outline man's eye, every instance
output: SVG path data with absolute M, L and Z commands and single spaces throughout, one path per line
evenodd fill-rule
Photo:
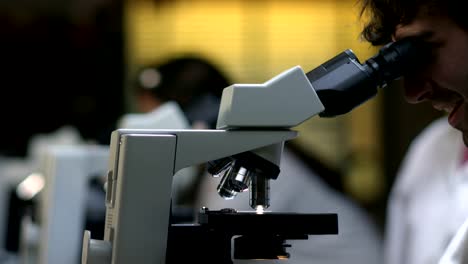
M 435 60 L 438 50 L 438 48 L 442 46 L 442 42 L 436 42 L 420 41 L 418 45 L 419 54 L 421 54 L 417 57 L 420 59 L 420 64 L 421 66 L 430 64 L 431 63 Z

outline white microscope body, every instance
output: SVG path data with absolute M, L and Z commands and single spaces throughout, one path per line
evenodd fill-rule
M 112 134 L 107 182 L 105 238 L 101 241 L 91 239 L 91 235 L 87 230 L 84 237 L 82 259 L 82 264 L 118 264 L 135 263 L 144 264 L 165 263 L 171 202 L 171 188 L 173 175 L 182 168 L 250 151 L 274 164 L 279 165 L 284 141 L 294 138 L 297 133 L 288 129 L 323 111 L 324 107 L 301 68 L 297 66 L 260 85 L 233 85 L 224 89 L 218 120 L 218 130 L 116 130 Z M 294 104 L 287 104 L 286 100 L 291 100 Z
M 96 145 L 61 145 L 48 147 L 43 151 L 38 173 L 43 177 L 45 184 L 39 195 L 39 208 L 38 215 L 39 223 L 33 223 L 23 219 L 22 228 L 20 262 L 25 263 L 50 264 L 77 263 L 81 254 L 80 247 L 82 235 L 82 231 L 85 226 L 86 211 L 89 182 L 92 177 L 105 177 L 109 155 L 109 147 Z M 27 230 L 38 229 L 38 239 L 32 239 L 32 233 Z

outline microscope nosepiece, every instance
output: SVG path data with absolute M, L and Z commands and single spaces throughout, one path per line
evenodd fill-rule
M 229 167 L 233 161 L 234 160 L 230 157 L 225 157 L 227 158 L 222 158 L 217 160 L 209 161 L 207 164 L 207 171 L 214 177 L 218 177 L 223 174 L 225 173 L 225 172 Z

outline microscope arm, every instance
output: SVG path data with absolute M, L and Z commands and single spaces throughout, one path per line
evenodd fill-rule
M 247 151 L 252 151 L 256 152 L 261 156 L 273 162 L 275 161 L 276 155 L 272 155 L 272 151 L 277 154 L 278 149 L 273 149 L 269 151 L 269 146 L 292 139 L 297 136 L 297 132 L 290 130 L 272 130 L 268 131 L 260 130 L 242 130 L 238 131 L 220 130 L 165 130 L 161 129 L 155 130 L 144 130 L 120 129 L 113 132 L 111 139 L 111 145 L 118 145 L 124 136 L 129 135 L 147 135 L 148 138 L 152 135 L 166 134 L 175 135 L 177 139 L 176 154 L 174 158 L 174 173 L 181 169 L 192 165 L 199 164 L 222 157 L 231 156 L 235 154 Z

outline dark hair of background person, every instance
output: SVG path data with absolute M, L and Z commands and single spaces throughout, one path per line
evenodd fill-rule
M 187 118 L 192 125 L 197 121 L 205 121 L 209 128 L 215 128 L 219 109 L 219 105 L 223 89 L 229 86 L 231 82 L 225 73 L 220 70 L 213 62 L 195 55 L 181 55 L 181 56 L 167 60 L 161 63 L 155 63 L 147 65 L 141 68 L 137 75 L 134 85 L 136 94 L 140 94 L 150 92 L 155 98 L 163 103 L 170 101 L 176 101 L 184 112 Z M 142 73 L 147 69 L 151 69 L 158 73 L 160 79 L 156 82 L 146 83 L 140 78 Z
M 391 41 L 391 37 L 394 32 L 396 25 L 401 24 L 409 24 L 416 16 L 420 12 L 426 12 L 435 15 L 447 15 L 463 28 L 468 29 L 468 16 L 466 16 L 466 11 L 463 5 L 463 1 L 451 0 L 359 0 L 362 4 L 361 15 L 370 14 L 369 20 L 362 31 L 362 36 L 368 41 L 374 45 L 382 45 Z

